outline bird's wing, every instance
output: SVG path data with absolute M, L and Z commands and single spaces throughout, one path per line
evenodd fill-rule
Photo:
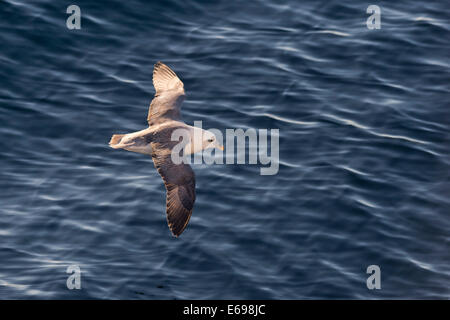
M 181 120 L 180 109 L 185 97 L 184 85 L 174 72 L 167 66 L 161 62 L 157 62 L 154 67 L 153 74 L 153 84 L 156 92 L 155 96 L 150 105 L 147 120 L 150 126 L 172 120 Z
M 152 142 L 152 159 L 157 170 L 164 182 L 166 190 L 166 209 L 168 225 L 173 235 L 177 237 L 183 232 L 187 225 L 191 216 L 196 196 L 195 193 L 195 175 L 191 167 L 187 164 L 182 163 L 178 164 L 173 163 L 171 157 L 171 152 L 174 142 L 160 143 L 162 142 Z

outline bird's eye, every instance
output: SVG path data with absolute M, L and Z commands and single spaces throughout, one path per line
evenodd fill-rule
M 214 140 L 214 138 L 210 138 L 209 140 L 208 138 L 208 142 L 213 142 Z

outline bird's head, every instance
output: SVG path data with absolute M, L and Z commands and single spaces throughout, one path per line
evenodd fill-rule
M 202 141 L 202 149 L 217 148 L 223 151 L 224 149 L 223 145 L 218 141 L 214 133 L 210 132 L 212 131 L 203 130 Z

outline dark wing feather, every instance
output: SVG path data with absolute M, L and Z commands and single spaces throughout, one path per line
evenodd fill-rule
M 161 62 L 157 62 L 154 67 L 153 74 L 153 84 L 156 92 L 155 96 L 150 105 L 147 120 L 150 126 L 172 120 L 181 120 L 180 109 L 185 97 L 184 85 L 174 72 L 167 66 Z
M 155 167 L 162 178 L 166 188 L 166 209 L 168 225 L 173 235 L 177 237 L 183 232 L 187 225 L 191 216 L 196 196 L 195 193 L 195 175 L 191 167 L 187 164 L 174 164 L 171 159 L 169 143 L 158 143 L 151 143 L 153 152 L 152 157 Z

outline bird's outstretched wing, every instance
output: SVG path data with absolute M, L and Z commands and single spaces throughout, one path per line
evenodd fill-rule
M 173 235 L 177 237 L 183 232 L 187 225 L 191 216 L 196 196 L 195 191 L 195 175 L 190 165 L 182 163 L 178 164 L 173 163 L 171 157 L 172 142 L 168 143 L 164 143 L 152 142 L 152 159 L 157 170 L 164 182 L 166 190 L 166 209 L 168 225 Z
M 180 109 L 185 97 L 184 85 L 174 72 L 167 66 L 161 62 L 157 62 L 154 67 L 153 74 L 153 84 L 156 92 L 155 96 L 150 105 L 147 119 L 149 126 L 166 122 L 172 120 L 181 120 Z

